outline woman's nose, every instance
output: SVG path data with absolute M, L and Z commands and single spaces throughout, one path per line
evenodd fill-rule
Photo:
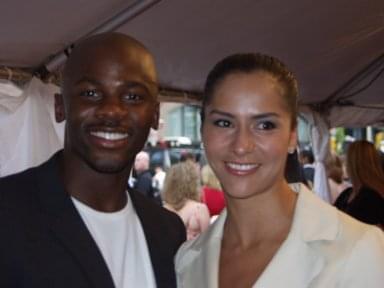
M 255 147 L 255 139 L 253 133 L 246 128 L 240 128 L 234 136 L 235 137 L 233 141 L 233 152 L 239 156 L 244 155 L 253 151 Z

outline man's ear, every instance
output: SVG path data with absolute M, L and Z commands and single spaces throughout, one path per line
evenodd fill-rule
M 55 116 L 56 122 L 60 123 L 64 121 L 65 119 L 65 110 L 64 103 L 62 95 L 63 94 L 57 93 L 54 95 L 55 99 L 54 106 L 55 112 Z
M 151 127 L 152 128 L 156 130 L 157 130 L 159 126 L 160 110 L 160 103 L 158 102 L 156 103 L 155 112 L 153 116 L 153 119 Z

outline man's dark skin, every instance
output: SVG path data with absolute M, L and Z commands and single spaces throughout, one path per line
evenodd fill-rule
M 63 73 L 62 94 L 55 95 L 55 113 L 57 122 L 66 121 L 64 152 L 60 164 L 60 175 L 64 183 L 67 193 L 89 206 L 99 211 L 108 212 L 118 211 L 125 206 L 127 199 L 126 191 L 127 181 L 136 155 L 142 148 L 147 138 L 150 128 L 157 128 L 159 116 L 159 104 L 157 100 L 157 78 L 153 59 L 145 47 L 133 39 L 121 34 L 114 33 L 100 35 L 84 41 L 75 48 L 64 69 Z
M 43 287 L 107 288 L 122 287 L 113 282 L 127 281 L 123 285 L 138 285 L 135 280 L 125 279 L 125 273 L 131 273 L 133 267 L 120 257 L 127 259 L 139 254 L 129 251 L 139 243 L 127 242 L 124 237 L 120 243 L 121 255 L 110 254 L 113 264 L 102 253 L 115 245 L 113 235 L 109 246 L 105 247 L 92 232 L 106 233 L 102 225 L 95 225 L 92 231 L 71 197 L 100 212 L 130 211 L 129 214 L 119 214 L 130 218 L 113 226 L 116 231 L 120 231 L 120 226 L 139 222 L 146 244 L 142 249 L 147 249 L 151 266 L 144 265 L 138 269 L 152 270 L 156 287 L 163 288 L 177 287 L 173 260 L 178 248 L 185 240 L 185 226 L 178 216 L 157 205 L 134 189 L 128 189 L 128 178 L 137 153 L 141 151 L 147 138 L 150 128 L 157 128 L 159 116 L 158 89 L 154 62 L 151 55 L 142 44 L 124 34 L 108 33 L 90 37 L 77 43 L 63 70 L 62 93 L 55 95 L 55 115 L 58 122 L 66 120 L 64 149 L 57 152 L 40 165 L 0 179 L 0 287 L 28 288 Z M 113 279 L 118 271 L 123 279 Z M 128 192 L 130 203 L 127 207 Z

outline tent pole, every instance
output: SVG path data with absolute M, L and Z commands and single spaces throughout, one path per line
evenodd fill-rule
M 115 30 L 132 19 L 144 12 L 150 8 L 162 0 L 143 0 L 141 1 L 137 1 L 123 10 L 113 17 L 100 25 L 90 32 L 83 37 L 86 37 L 92 35 Z M 57 70 L 66 60 L 75 43 L 68 46 L 63 50 L 59 52 L 52 58 L 47 61 L 38 69 L 37 74 L 48 74 L 53 72 Z M 44 75 L 40 75 L 44 77 Z

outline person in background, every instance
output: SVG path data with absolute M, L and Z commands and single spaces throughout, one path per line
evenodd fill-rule
M 77 288 L 176 287 L 173 259 L 178 247 L 185 239 L 185 231 L 182 221 L 174 214 L 158 206 L 138 192 L 127 188 L 127 181 L 136 155 L 143 147 L 151 128 L 157 129 L 159 112 L 157 76 L 152 55 L 140 42 L 126 35 L 118 33 L 106 33 L 91 36 L 78 42 L 69 57 L 62 73 L 61 94 L 55 95 L 55 115 L 58 122 L 66 121 L 64 147 L 45 163 L 17 174 L 0 179 L 0 287 L 39 288 L 49 287 L 62 288 Z
M 308 182 L 304 175 L 304 173 L 303 168 L 299 159 L 298 153 L 296 148 L 295 148 L 292 153 L 288 153 L 288 154 L 285 167 L 285 176 L 287 183 L 291 184 L 292 183 L 302 183 L 308 187 L 310 189 L 312 189 L 312 187 Z
M 330 203 L 335 203 L 336 200 L 340 193 L 346 189 L 351 186 L 345 179 L 346 178 L 344 174 L 343 162 L 339 156 L 335 154 L 331 154 L 329 158 L 327 159 L 326 164 L 326 168 L 330 190 Z
M 166 175 L 166 173 L 161 166 L 156 166 L 155 169 L 155 173 L 153 177 L 153 184 L 152 186 L 160 192 L 160 196 L 162 193 L 162 192 Z
M 335 203 L 335 206 L 355 218 L 366 223 L 377 225 L 384 229 L 384 172 L 382 167 L 379 153 L 373 144 L 364 140 L 359 140 L 350 144 L 347 151 L 346 164 L 347 172 L 353 186 L 348 188 L 340 194 Z
M 201 177 L 203 186 L 202 189 L 202 193 L 201 198 L 202 202 L 206 204 L 209 210 L 210 216 L 215 216 L 219 215 L 225 206 L 225 200 L 223 192 L 219 181 L 209 165 L 207 164 L 202 167 L 201 173 Z
M 144 151 L 140 151 L 136 156 L 134 164 L 134 177 L 135 179 L 133 183 L 133 188 L 140 192 L 150 199 L 156 202 L 157 204 L 162 205 L 162 201 L 160 193 L 160 190 L 156 189 L 153 185 L 153 180 L 152 174 L 150 170 L 150 161 L 149 154 Z
M 384 233 L 377 227 L 359 222 L 320 199 L 303 185 L 295 192 L 285 180 L 285 168 L 288 154 L 293 154 L 296 146 L 297 101 L 298 91 L 296 79 L 281 61 L 271 56 L 260 54 L 235 54 L 222 59 L 209 73 L 206 82 L 202 102 L 202 139 L 207 160 L 221 183 L 226 199 L 226 208 L 209 228 L 198 237 L 181 245 L 175 259 L 178 287 L 188 288 L 193 287 L 225 288 L 229 287 L 278 288 L 283 287 L 310 288 L 337 287 L 341 288 L 382 287 L 384 282 Z
M 197 173 L 195 165 L 192 161 L 184 161 L 170 167 L 170 168 L 167 172 L 163 189 L 164 207 L 178 214 L 183 221 L 186 228 L 187 238 L 189 240 L 196 238 L 199 234 L 206 230 L 210 222 L 210 217 L 208 209 L 205 204 L 200 202 L 200 191 L 201 191 L 199 174 Z
M 314 165 L 314 158 L 313 154 L 311 150 L 301 150 L 299 155 L 299 159 L 301 163 L 302 164 L 304 177 L 306 181 L 308 186 L 313 189 L 314 178 L 314 174 L 315 170 Z

